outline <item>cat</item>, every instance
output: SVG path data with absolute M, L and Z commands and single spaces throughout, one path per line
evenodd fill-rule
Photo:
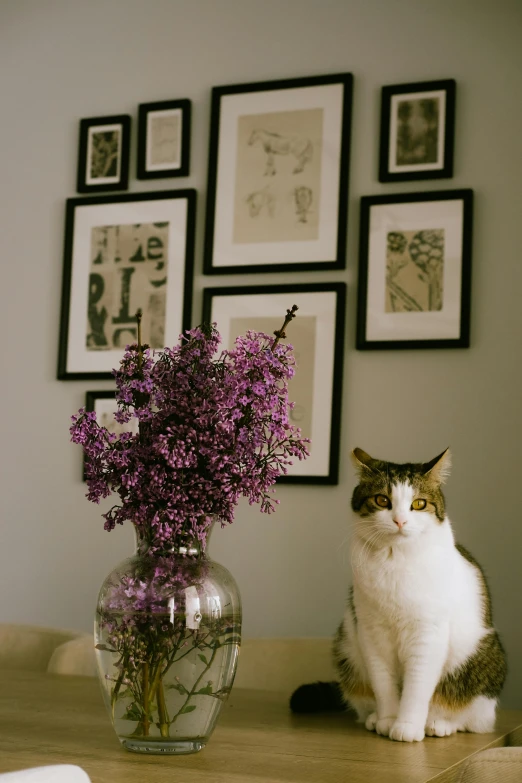
M 352 454 L 360 478 L 352 497 L 354 524 L 351 551 L 353 576 L 347 607 L 333 644 L 333 655 L 339 683 L 313 683 L 296 689 L 289 704 L 295 713 L 352 707 L 367 729 L 397 741 L 421 741 L 426 736 L 444 737 L 459 731 L 490 732 L 494 729 L 497 702 L 507 671 L 505 652 L 493 626 L 490 594 L 481 567 L 467 550 L 455 542 L 441 487 L 450 471 L 450 450 L 423 464 L 397 464 L 375 459 L 357 447 Z

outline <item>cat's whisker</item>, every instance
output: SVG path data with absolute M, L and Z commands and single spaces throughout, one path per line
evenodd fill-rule
M 359 554 L 359 560 L 357 568 L 361 568 L 364 562 L 365 562 L 369 559 L 372 548 L 387 535 L 387 531 L 383 531 L 381 528 L 373 531 L 369 537 L 365 540 L 362 548 Z M 352 568 L 353 566 L 353 559 L 352 561 Z

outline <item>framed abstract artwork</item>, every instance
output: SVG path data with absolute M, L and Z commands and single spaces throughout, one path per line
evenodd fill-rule
M 221 335 L 223 348 L 232 348 L 236 337 L 251 329 L 272 335 L 275 330 L 280 329 L 285 312 L 295 304 L 298 308 L 297 315 L 288 328 L 287 342 L 293 346 L 297 364 L 296 374 L 289 383 L 289 397 L 295 404 L 290 413 L 290 422 L 301 428 L 303 436 L 311 438 L 310 457 L 289 467 L 289 474 L 278 479 L 282 483 L 338 484 L 340 438 L 346 287 L 344 283 L 302 283 L 304 284 L 209 288 L 204 289 L 202 322 L 215 322 Z
M 78 158 L 77 183 L 77 192 L 82 193 L 96 193 L 120 190 L 126 190 L 128 186 L 130 138 L 131 119 L 129 115 L 112 116 L 84 119 L 80 121 L 79 153 Z
M 138 420 L 134 417 L 127 423 L 121 424 L 114 420 L 114 414 L 117 410 L 115 391 L 86 391 L 85 407 L 87 411 L 94 411 L 99 425 L 105 427 L 109 432 L 119 435 L 123 432 L 131 432 L 134 434 L 138 434 Z M 84 454 L 83 469 L 83 480 L 86 481 L 86 469 L 85 456 Z
M 58 371 L 58 378 L 64 380 L 112 378 L 111 370 L 119 365 L 125 346 L 137 340 L 136 310 L 142 309 L 142 340 L 153 348 L 161 348 L 176 343 L 181 332 L 190 327 L 193 276 L 194 238 L 196 196 L 195 190 L 177 190 L 123 195 L 118 197 L 103 196 L 67 200 Z
M 147 179 L 188 176 L 190 161 L 191 103 L 188 99 L 175 100 L 143 104 L 139 105 L 138 128 L 138 154 L 137 175 L 138 179 Z
M 357 334 L 357 350 L 442 348 L 468 348 L 470 343 L 470 306 L 473 190 L 464 189 L 423 193 L 370 196 L 361 198 Z
M 345 268 L 352 87 L 352 74 L 341 74 L 216 87 L 212 91 L 208 186 L 204 257 L 204 273 L 212 274 L 341 269 Z
M 386 86 L 382 87 L 379 169 L 379 181 L 387 182 L 442 178 L 449 178 L 453 176 L 456 83 L 453 79 Z

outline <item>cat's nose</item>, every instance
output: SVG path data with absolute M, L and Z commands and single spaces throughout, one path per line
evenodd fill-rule
M 401 519 L 393 518 L 394 523 L 398 526 L 399 530 L 400 530 L 407 524 L 407 520 L 403 519 Z

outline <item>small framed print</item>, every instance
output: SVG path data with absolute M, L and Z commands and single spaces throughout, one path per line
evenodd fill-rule
M 357 350 L 379 349 L 468 348 L 470 343 L 470 307 L 473 191 L 466 189 L 423 193 L 362 197 L 361 204 L 357 331 Z
M 185 99 L 168 101 L 142 104 L 139 107 L 138 132 L 138 156 L 137 175 L 138 179 L 147 179 L 189 176 L 191 113 L 191 100 Z
M 299 307 L 297 315 L 288 328 L 287 342 L 293 345 L 297 366 L 296 374 L 289 383 L 289 398 L 296 404 L 290 412 L 290 422 L 301 428 L 302 436 L 311 438 L 310 457 L 289 467 L 288 474 L 277 479 L 280 483 L 338 484 L 341 414 L 346 288 L 344 283 L 303 284 L 238 287 L 206 288 L 203 293 L 203 323 L 216 322 L 225 349 L 233 348 L 236 337 L 250 329 L 271 335 L 280 328 L 285 312 L 295 304 Z
M 80 129 L 77 183 L 77 192 L 82 193 L 95 193 L 120 190 L 126 190 L 128 186 L 130 135 L 131 119 L 129 115 L 112 116 L 84 119 L 80 121 Z
M 388 182 L 453 177 L 456 81 L 450 79 L 436 81 L 386 86 L 382 88 L 379 172 L 379 181 Z
M 352 85 L 352 74 L 342 74 L 217 87 L 212 89 L 212 98 L 204 260 L 204 273 L 215 274 L 341 269 L 345 268 Z
M 86 198 L 68 199 L 66 207 L 66 217 L 58 371 L 60 380 L 112 379 L 112 369 L 118 366 L 126 345 L 137 341 L 136 310 L 142 309 L 142 340 L 155 350 L 177 343 L 180 332 L 190 327 L 193 271 L 196 190 L 178 190 Z
M 118 408 L 114 391 L 87 391 L 86 396 L 85 407 L 87 411 L 94 411 L 99 425 L 106 428 L 109 432 L 119 435 L 123 432 L 130 432 L 134 434 L 138 433 L 139 424 L 138 420 L 134 417 L 127 423 L 121 424 L 114 419 L 114 415 Z M 86 481 L 86 461 L 84 454 L 83 469 L 83 480 Z

